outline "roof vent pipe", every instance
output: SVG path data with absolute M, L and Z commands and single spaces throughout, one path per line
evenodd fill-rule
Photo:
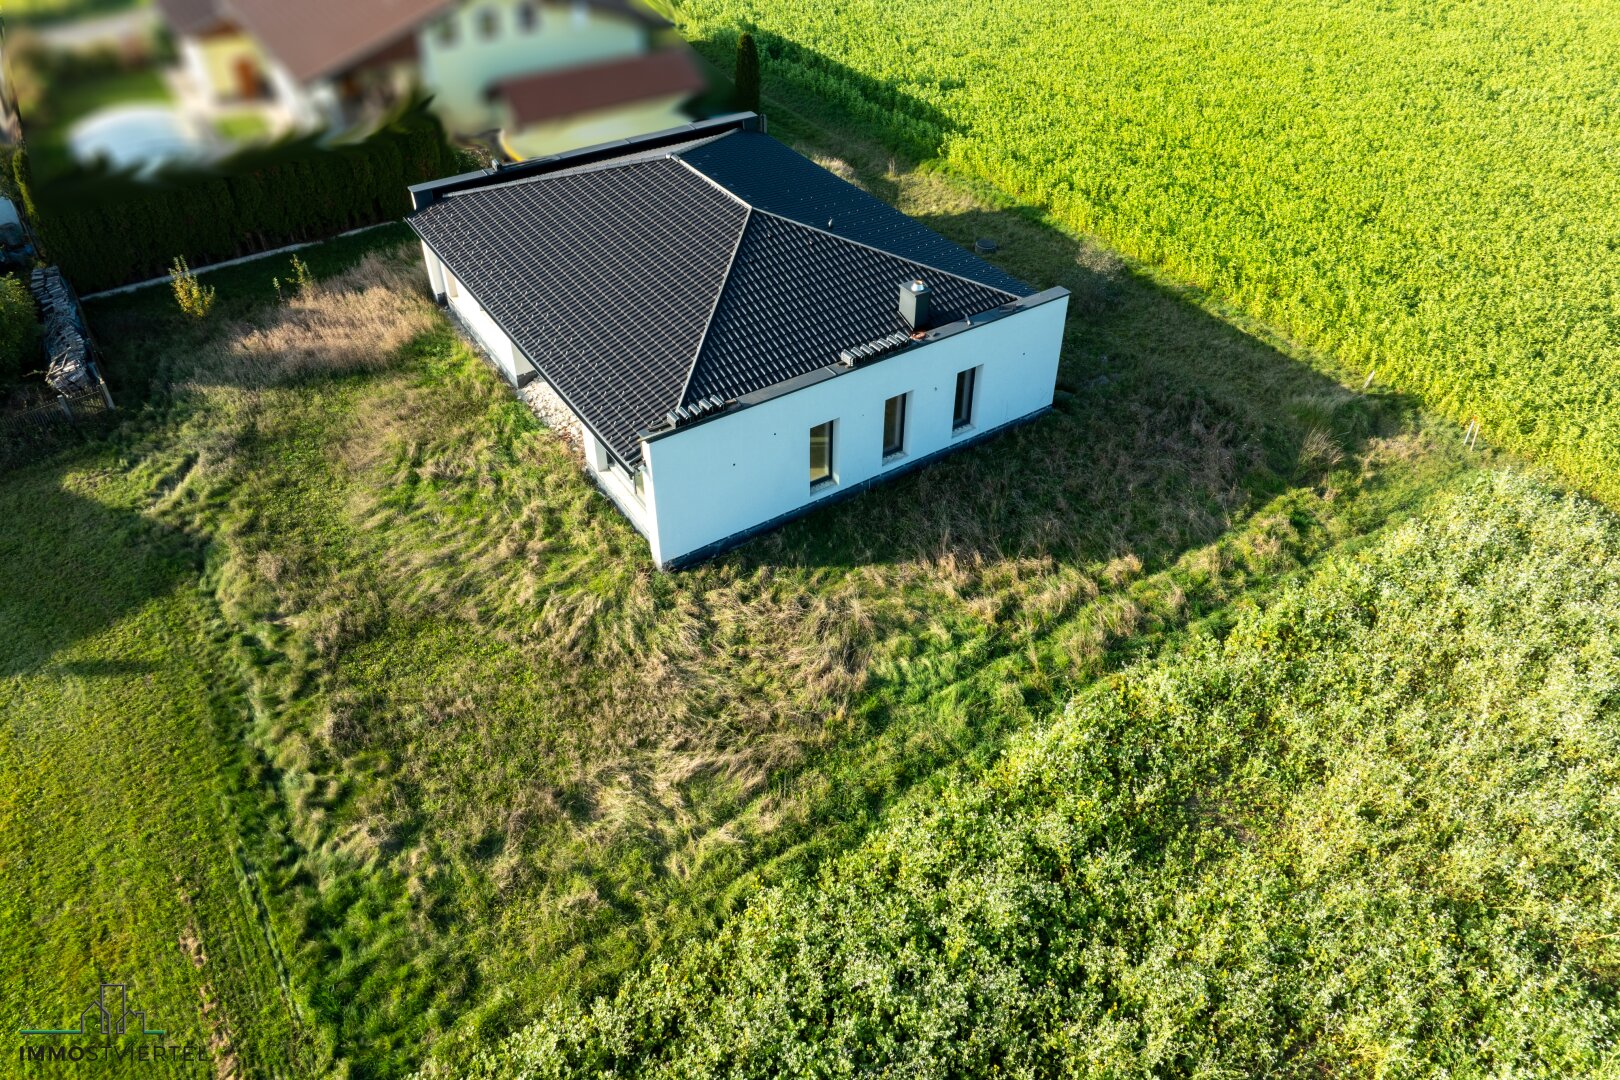
M 901 318 L 914 332 L 926 329 L 931 313 L 931 290 L 927 283 L 920 278 L 900 284 L 898 310 Z

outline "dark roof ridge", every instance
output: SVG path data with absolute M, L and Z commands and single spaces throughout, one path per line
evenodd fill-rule
M 886 256 L 899 258 L 928 270 L 974 285 L 992 290 L 1013 299 L 1020 299 L 1020 295 L 1002 287 L 970 277 L 958 272 L 946 270 L 911 256 L 886 249 L 804 222 L 792 217 L 747 204 L 758 212 L 790 225 Z
M 738 230 L 730 257 L 716 289 L 713 302 L 687 369 L 686 377 L 674 402 L 675 406 L 683 405 L 708 338 L 721 302 L 727 289 L 748 229 L 753 219 L 754 207 L 744 203 L 746 210 L 742 226 Z
M 732 129 L 710 138 L 684 145 L 677 150 L 673 149 L 669 156 L 693 174 L 728 198 L 751 211 L 758 208 L 752 203 L 711 176 L 696 167 L 681 156 L 684 152 L 717 142 L 735 133 L 736 129 Z

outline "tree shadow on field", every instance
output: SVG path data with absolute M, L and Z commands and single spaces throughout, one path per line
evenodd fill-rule
M 165 595 L 198 569 L 197 547 L 183 534 L 128 509 L 110 506 L 68 489 L 65 483 L 75 455 L 13 473 L 0 488 L 0 520 L 7 522 L 0 534 L 0 677 L 50 670 L 59 674 L 120 676 L 147 671 L 146 665 L 113 654 L 52 664 L 59 651 L 103 631 L 158 596 Z
M 1315 484 L 1338 460 L 1356 453 L 1370 438 L 1399 430 L 1417 410 L 1413 399 L 1383 391 L 1356 393 L 1132 268 L 1111 252 L 1063 234 L 1026 207 L 992 208 L 906 154 L 919 120 L 945 132 L 956 129 L 930 106 L 857 74 L 826 58 L 804 59 L 805 49 L 772 41 L 771 48 L 796 59 L 782 80 L 807 71 L 817 79 L 846 79 L 865 99 L 892 105 L 896 127 L 875 130 L 883 146 L 841 133 L 835 143 L 823 131 L 849 111 L 819 108 L 809 84 L 790 87 L 786 98 L 807 113 L 820 132 L 792 111 L 773 119 L 773 132 L 965 248 L 984 237 L 999 245 L 989 260 L 1038 290 L 1059 284 L 1071 292 L 1053 412 L 762 536 L 728 556 L 740 565 L 801 565 L 845 568 L 948 556 L 971 561 L 1034 558 L 1085 566 L 1135 556 L 1149 571 L 1219 537 L 1244 510 L 1296 486 Z

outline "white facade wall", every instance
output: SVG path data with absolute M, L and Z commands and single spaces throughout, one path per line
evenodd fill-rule
M 467 326 L 507 379 L 516 387 L 533 376 L 535 369 L 489 315 L 477 300 L 424 243 L 423 252 L 431 285 L 436 296 L 443 296 L 449 305 Z
M 650 512 L 652 502 L 650 474 L 642 472 L 643 492 L 636 491 L 634 476 L 612 460 L 611 456 L 590 431 L 581 425 L 583 449 L 587 467 L 603 491 L 625 515 L 636 529 L 650 538 L 655 530 L 655 523 Z
M 654 527 L 647 532 L 655 560 L 661 565 L 834 496 L 854 486 L 1043 410 L 1052 404 L 1067 304 L 1066 295 L 674 432 L 643 443 L 648 477 L 645 499 Z M 833 420 L 833 483 L 810 488 L 809 437 L 811 427 Z M 889 461 L 881 454 L 885 400 L 902 393 L 907 397 L 904 451 Z M 971 425 L 959 432 L 952 429 L 956 374 L 977 367 Z

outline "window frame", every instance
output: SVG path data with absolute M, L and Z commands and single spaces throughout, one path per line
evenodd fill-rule
M 907 448 L 907 420 L 910 392 L 904 392 L 885 399 L 884 404 L 882 439 L 880 448 L 882 461 L 886 463 L 904 456 Z M 891 443 L 890 436 L 890 407 L 897 405 L 897 417 L 895 438 Z
M 808 437 L 810 490 L 813 492 L 837 484 L 835 460 L 836 432 L 836 421 L 830 419 L 820 424 L 814 425 L 809 429 Z M 815 460 L 817 432 L 823 429 L 826 431 L 825 440 L 825 473 L 820 476 L 815 475 Z
M 974 427 L 977 408 L 978 376 L 981 366 L 975 366 L 958 371 L 953 389 L 952 424 L 952 435 L 970 430 Z M 966 382 L 965 402 L 963 392 L 964 378 Z

